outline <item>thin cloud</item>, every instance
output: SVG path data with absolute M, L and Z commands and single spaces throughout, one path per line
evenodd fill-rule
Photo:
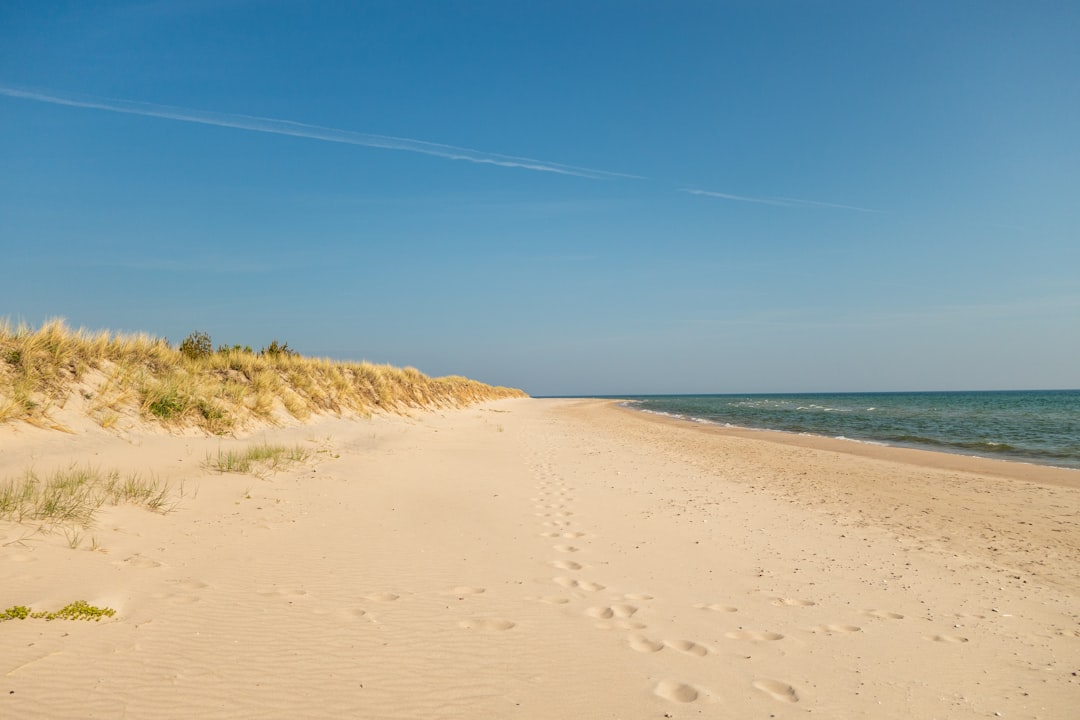
M 623 178 L 645 180 L 643 176 L 571 165 L 408 138 L 351 131 L 274 118 L 200 110 L 161 104 L 120 99 L 102 98 L 23 89 L 0 85 L 0 95 L 49 104 L 90 109 L 214 126 L 360 146 L 417 153 L 446 159 L 593 179 Z M 756 197 L 681 187 L 681 192 L 733 201 L 787 207 L 840 209 L 865 213 L 879 213 L 883 211 L 849 205 L 783 197 Z
M 178 121 L 369 147 L 418 153 L 448 159 L 594 179 L 613 178 L 643 179 L 638 176 L 502 154 L 408 138 L 371 134 L 307 124 L 294 121 L 237 114 L 231 114 L 119 99 L 105 99 L 53 94 L 0 86 L 0 95 L 58 105 L 101 110 L 126 114 L 169 119 Z
M 754 197 L 688 188 L 680 188 L 681 192 L 697 195 L 717 198 L 734 201 L 785 207 L 807 207 L 841 209 L 867 213 L 881 213 L 882 211 L 855 206 L 785 197 Z

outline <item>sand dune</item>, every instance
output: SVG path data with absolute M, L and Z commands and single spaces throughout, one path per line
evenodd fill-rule
M 89 426 L 70 436 L 29 428 L 0 428 L 0 478 L 76 462 L 150 473 L 185 489 L 177 509 L 164 515 L 129 506 L 106 508 L 75 550 L 64 535 L 0 521 L 0 604 L 55 608 L 80 598 L 118 611 L 100 623 L 26 620 L 0 623 L 0 718 L 284 718 L 556 718 L 772 717 L 887 718 L 1068 718 L 1080 707 L 1080 491 L 1074 472 L 885 449 L 695 427 L 624 410 L 602 401 L 512 399 L 466 409 L 362 420 L 327 420 L 230 439 L 131 433 L 123 439 Z M 309 447 L 308 460 L 263 477 L 209 472 L 206 454 L 263 440 Z

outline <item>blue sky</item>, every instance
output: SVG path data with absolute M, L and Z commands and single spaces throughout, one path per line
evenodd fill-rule
M 149 332 L 177 341 L 197 329 L 219 342 L 261 346 L 276 338 L 308 354 L 415 366 L 431 375 L 460 374 L 541 394 L 1080 388 L 1080 44 L 1080 5 L 1073 2 L 856 2 L 793 0 L 682 2 L 294 2 L 290 1 L 88 2 L 0 3 L 0 317 L 36 324 L 57 315 L 80 327 Z

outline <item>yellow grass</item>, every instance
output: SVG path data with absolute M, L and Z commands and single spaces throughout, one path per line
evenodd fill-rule
M 113 427 L 124 414 L 132 414 L 173 427 L 195 426 L 218 435 L 257 422 L 272 422 L 289 415 L 301 420 L 318 413 L 402 412 L 412 409 L 462 406 L 485 400 L 525 395 L 520 390 L 491 386 L 461 377 L 430 378 L 416 369 L 366 363 L 347 363 L 290 354 L 263 354 L 237 350 L 223 350 L 191 359 L 162 339 L 145 334 L 113 334 L 107 331 L 72 330 L 62 319 L 52 319 L 37 329 L 0 321 L 0 423 L 22 421 L 48 426 L 54 413 L 79 392 L 85 400 L 86 412 L 104 427 Z

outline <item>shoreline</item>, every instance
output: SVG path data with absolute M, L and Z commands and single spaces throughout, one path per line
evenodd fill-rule
M 1074 440 L 1080 428 L 1076 423 L 1075 405 L 1080 402 L 1080 390 L 1053 390 L 1045 391 L 943 391 L 939 392 L 657 395 L 602 396 L 595 399 L 616 399 L 647 412 L 735 428 L 804 434 L 842 440 L 1063 468 L 1080 471 L 1080 449 Z M 926 397 L 939 397 L 943 400 L 927 401 Z M 990 398 L 1012 398 L 1000 401 Z
M 885 441 L 831 436 L 804 432 L 742 426 L 638 408 L 631 404 L 634 400 L 606 398 L 588 398 L 611 403 L 622 410 L 655 417 L 660 422 L 668 421 L 683 424 L 688 428 L 700 428 L 735 437 L 754 438 L 783 444 L 831 450 L 869 457 L 876 457 L 928 467 L 968 471 L 1069 487 L 1080 488 L 1080 469 L 1009 458 L 988 456 L 894 444 Z
M 852 443 L 719 429 L 619 408 L 615 400 L 497 400 L 466 408 L 268 427 L 243 440 L 134 431 L 121 438 L 89 425 L 77 435 L 0 431 L 1 479 L 25 467 L 63 467 L 79 459 L 187 484 L 179 505 L 164 515 L 131 505 L 105 506 L 80 545 L 59 529 L 50 533 L 0 520 L 0 604 L 53 612 L 78 599 L 117 613 L 99 622 L 0 621 L 0 715 L 27 718 L 107 717 L 176 718 L 499 717 L 540 720 L 556 717 L 650 720 L 665 717 L 840 717 L 1058 718 L 1079 706 L 1080 488 L 1048 482 L 1014 482 L 1026 465 L 983 472 L 969 461 L 962 469 L 933 465 L 951 455 L 875 447 L 873 457 L 850 452 Z M 203 457 L 263 442 L 309 449 L 307 459 L 256 475 L 211 471 Z

